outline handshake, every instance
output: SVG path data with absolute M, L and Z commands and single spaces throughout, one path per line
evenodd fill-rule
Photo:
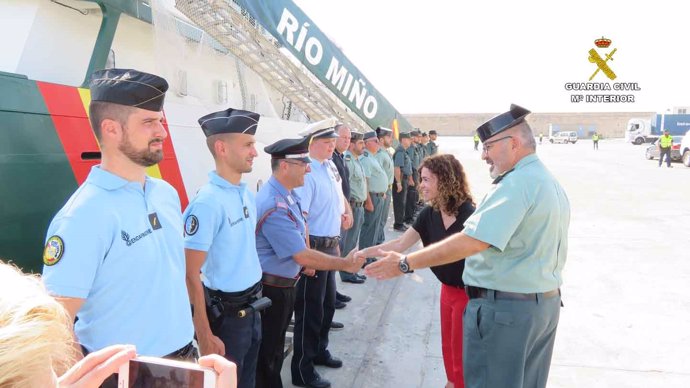
M 357 273 L 363 267 L 366 275 L 381 280 L 399 276 L 404 274 L 400 269 L 400 262 L 405 256 L 397 252 L 376 249 L 372 252 L 369 248 L 358 251 L 354 248 L 344 259 L 344 266 L 341 270 L 353 273 Z M 378 257 L 378 260 L 367 260 L 371 257 Z

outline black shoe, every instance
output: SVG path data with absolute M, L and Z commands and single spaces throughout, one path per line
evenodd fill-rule
M 336 321 L 332 321 L 330 325 L 330 330 L 334 330 L 335 331 L 344 329 L 344 324 Z
M 371 264 L 376 262 L 377 260 L 377 258 L 366 258 L 364 265 L 363 263 L 363 268 Z
M 320 365 L 325 366 L 331 368 L 341 368 L 343 364 L 342 360 L 339 359 L 332 356 L 327 357 L 329 358 L 314 358 L 314 365 Z
M 345 274 L 341 273 L 341 281 L 356 284 L 360 284 L 364 283 L 364 280 L 356 276 L 358 275 L 352 274 Z
M 400 225 L 398 226 L 394 226 L 393 229 L 400 232 L 404 232 L 409 228 L 405 225 Z
M 362 274 L 355 274 L 355 276 L 362 280 L 366 280 L 367 279 L 366 275 Z
M 338 292 L 336 292 L 336 300 L 347 303 L 348 302 L 349 302 L 353 299 L 349 296 L 345 295 Z
M 342 309 L 346 307 L 347 305 L 347 304 L 341 301 L 336 299 L 334 306 L 335 309 Z
M 297 382 L 293 379 L 292 384 L 298 387 L 319 388 L 329 388 L 331 387 L 331 383 L 327 380 L 319 376 L 318 375 L 315 379 L 308 383 L 303 383 Z

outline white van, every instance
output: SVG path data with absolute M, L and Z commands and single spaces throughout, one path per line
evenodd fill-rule
M 552 135 L 549 140 L 552 143 L 570 143 L 575 144 L 578 139 L 577 133 L 574 131 L 563 131 Z

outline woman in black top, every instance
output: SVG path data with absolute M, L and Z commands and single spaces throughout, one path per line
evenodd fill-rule
M 379 250 L 402 252 L 413 246 L 421 239 L 424 246 L 440 241 L 453 234 L 462 231 L 466 219 L 474 212 L 475 208 L 463 167 L 454 156 L 445 154 L 427 157 L 419 168 L 421 179 L 419 190 L 428 204 L 420 213 L 411 228 L 398 238 L 363 250 L 359 253 L 366 257 L 374 257 L 379 255 Z M 465 259 L 448 264 L 430 268 L 442 284 L 440 302 L 442 334 L 442 347 L 444 364 L 448 381 L 446 388 L 464 387 L 462 372 L 462 315 L 468 300 L 462 279 Z

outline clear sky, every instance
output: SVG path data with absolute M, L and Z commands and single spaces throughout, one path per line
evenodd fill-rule
M 294 0 L 322 31 L 328 35 L 379 91 L 402 113 L 463 113 L 504 111 L 512 101 L 537 112 L 660 111 L 678 106 L 690 106 L 690 2 L 665 0 L 628 2 L 617 2 L 601 0 L 563 1 L 524 1 L 504 0 L 494 1 L 430 0 L 420 1 L 398 0 Z M 618 77 L 611 81 L 600 72 L 591 82 L 638 82 L 641 90 L 634 93 L 635 103 L 571 103 L 571 95 L 578 92 L 565 91 L 566 82 L 586 82 L 598 66 L 588 61 L 588 50 L 595 48 L 594 40 L 602 36 L 612 40 L 609 49 L 596 49 L 602 57 L 613 49 L 618 49 L 608 64 Z

